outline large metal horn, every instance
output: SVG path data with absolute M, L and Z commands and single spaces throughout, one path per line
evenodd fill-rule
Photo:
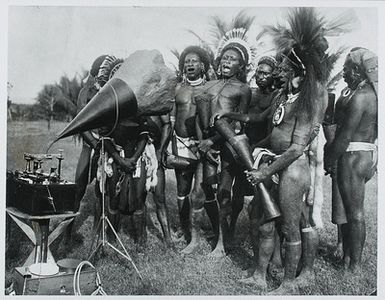
M 118 120 L 130 117 L 142 115 L 160 115 L 169 112 L 172 108 L 175 95 L 176 77 L 174 72 L 166 67 L 162 56 L 160 52 L 156 50 L 139 50 L 130 55 L 123 63 L 121 67 L 105 85 L 67 126 L 58 136 L 56 140 L 79 133 L 111 124 Z

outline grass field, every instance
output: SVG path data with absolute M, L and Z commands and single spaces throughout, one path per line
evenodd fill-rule
M 245 209 L 241 214 L 238 224 L 236 238 L 237 244 L 224 259 L 215 262 L 206 257 L 213 245 L 208 218 L 202 220 L 202 230 L 205 240 L 200 251 L 192 256 L 183 257 L 177 252 L 185 247 L 184 241 L 176 241 L 177 251 L 170 251 L 163 245 L 151 194 L 147 200 L 148 213 L 148 246 L 143 253 L 137 252 L 129 233 L 128 226 L 124 226 L 119 235 L 145 279 L 140 281 L 128 263 L 109 250 L 106 255 L 99 258 L 95 264 L 100 275 L 103 287 L 108 295 L 261 295 L 260 291 L 236 281 L 242 277 L 242 271 L 249 266 L 251 259 L 251 247 L 248 235 L 248 219 Z M 377 175 L 367 185 L 365 204 L 366 214 L 367 237 L 363 257 L 363 271 L 354 278 L 344 278 L 341 263 L 332 255 L 337 239 L 336 227 L 330 221 L 331 198 L 330 191 L 331 182 L 329 177 L 324 178 L 325 197 L 323 214 L 324 228 L 319 230 L 320 236 L 320 244 L 315 264 L 316 276 L 316 285 L 300 290 L 303 295 L 368 295 L 377 289 Z M 53 123 L 51 132 L 47 132 L 47 124 L 43 122 L 14 123 L 8 123 L 7 169 L 24 169 L 23 152 L 43 153 L 58 131 L 65 127 L 65 123 Z M 14 267 L 21 266 L 32 249 L 31 244 L 13 222 L 7 225 L 11 227 L 11 237 L 6 243 L 7 248 L 5 270 L 5 287 L 12 281 Z M 87 260 L 91 241 L 92 212 L 91 207 L 95 198 L 92 185 L 90 185 L 83 200 L 90 215 L 79 229 L 84 238 L 83 244 L 79 244 L 68 253 L 59 253 L 57 242 L 52 246 L 53 254 L 56 259 L 71 257 Z M 69 180 L 73 180 L 77 161 L 81 148 L 80 143 L 76 144 L 71 137 L 60 141 L 51 148 L 51 153 L 56 153 L 58 149 L 64 149 L 64 157 L 62 175 Z M 167 171 L 167 202 L 172 226 L 174 227 L 178 221 L 176 201 L 176 189 L 173 171 Z M 276 272 L 268 276 L 268 284 L 269 290 L 278 286 L 282 278 L 282 272 Z

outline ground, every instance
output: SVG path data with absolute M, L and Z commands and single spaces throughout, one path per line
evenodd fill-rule
M 169 251 L 163 244 L 158 223 L 156 219 L 154 203 L 150 194 L 147 204 L 149 214 L 148 221 L 149 244 L 142 254 L 137 252 L 131 237 L 128 224 L 126 219 L 119 235 L 143 277 L 143 282 L 135 274 L 132 265 L 107 248 L 105 256 L 100 256 L 94 263 L 100 275 L 104 290 L 110 295 L 261 295 L 261 292 L 251 287 L 240 284 L 237 280 L 241 278 L 243 271 L 249 266 L 251 259 L 251 246 L 248 234 L 248 218 L 245 210 L 241 213 L 236 232 L 236 245 L 229 253 L 227 257 L 219 261 L 210 260 L 206 257 L 213 245 L 212 234 L 207 216 L 201 221 L 205 239 L 199 252 L 190 256 L 183 257 L 178 253 L 185 245 L 184 241 L 176 241 L 176 251 Z M 367 225 L 367 237 L 363 257 L 363 271 L 354 278 L 343 277 L 342 264 L 332 255 L 337 239 L 336 226 L 330 222 L 331 197 L 330 193 L 331 181 L 329 177 L 324 178 L 325 198 L 323 212 L 324 228 L 320 229 L 320 245 L 315 265 L 317 285 L 301 290 L 301 293 L 307 295 L 368 295 L 377 289 L 377 175 L 367 185 L 365 204 Z M 54 123 L 49 133 L 47 129 L 47 124 L 43 122 L 8 122 L 7 169 L 20 170 L 24 169 L 23 152 L 44 153 L 49 143 L 55 138 L 55 134 L 65 127 L 65 123 Z M 14 267 L 21 266 L 32 249 L 31 244 L 17 226 L 11 221 L 11 238 L 6 242 L 5 273 L 5 287 L 9 286 L 12 281 Z M 90 215 L 78 231 L 84 238 L 83 244 L 78 244 L 67 253 L 58 251 L 58 243 L 53 243 L 52 250 L 56 259 L 70 257 L 86 260 L 89 254 L 92 238 L 91 228 L 92 224 L 92 203 L 95 198 L 92 185 L 90 185 L 83 200 Z M 82 145 L 70 137 L 60 141 L 52 147 L 50 153 L 56 153 L 58 149 L 64 149 L 63 178 L 73 181 L 78 156 Z M 178 222 L 174 173 L 168 169 L 167 174 L 167 201 L 172 227 Z M 278 286 L 283 274 L 279 271 L 268 276 L 268 288 L 272 289 Z

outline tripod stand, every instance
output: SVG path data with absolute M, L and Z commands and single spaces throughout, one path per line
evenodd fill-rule
M 104 139 L 102 136 L 101 141 L 100 157 L 102 165 L 101 180 L 102 210 L 100 218 L 97 225 L 91 246 L 91 251 L 94 245 L 96 239 L 97 246 L 91 253 L 88 260 L 91 260 L 94 255 L 101 249 L 104 250 L 105 247 L 108 246 L 127 260 L 132 264 L 135 270 L 141 279 L 143 279 L 138 269 L 128 253 L 117 233 L 107 216 L 105 208 L 106 189 L 105 184 L 106 184 L 105 159 Z M 108 242 L 106 235 L 107 226 L 110 228 L 123 251 L 123 252 Z

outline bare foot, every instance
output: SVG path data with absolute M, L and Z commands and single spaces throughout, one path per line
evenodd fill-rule
M 216 247 L 212 252 L 207 255 L 208 258 L 213 259 L 220 259 L 225 257 L 226 255 L 226 254 L 223 247 Z
M 294 280 L 289 280 L 291 281 L 285 281 L 276 289 L 268 293 L 267 295 L 297 295 L 299 294 L 299 290 L 297 285 Z
M 342 259 L 344 255 L 344 253 L 342 243 L 338 243 L 336 248 L 334 252 L 333 251 L 333 255 L 334 257 Z
M 249 268 L 248 269 L 243 271 L 242 274 L 242 279 L 245 279 L 250 277 L 253 276 L 254 273 L 256 269 L 256 267 L 254 266 Z
M 283 267 L 281 263 L 278 263 L 278 264 L 272 261 L 271 261 L 268 266 L 268 270 L 269 274 L 274 275 L 276 275 L 282 272 L 283 271 Z
M 353 277 L 360 276 L 361 274 L 362 269 L 361 266 L 357 265 L 351 265 L 345 269 L 344 272 L 344 276 L 347 277 Z
M 256 273 L 254 273 L 254 275 L 250 277 L 238 280 L 238 282 L 249 285 L 252 285 L 258 289 L 263 291 L 267 290 L 267 284 L 265 279 L 260 275 Z
M 184 238 L 184 233 L 182 229 L 180 228 L 176 229 L 175 231 L 171 230 L 171 236 L 174 241 L 178 242 L 183 240 Z
M 181 249 L 181 254 L 186 255 L 191 254 L 195 252 L 199 249 L 200 244 L 199 241 L 191 241 L 182 251 Z
M 174 243 L 171 238 L 166 238 L 164 241 L 165 244 L 167 248 L 172 249 L 176 248 L 175 247 Z
M 344 270 L 347 270 L 349 268 L 350 264 L 350 256 L 346 256 L 343 258 L 344 264 Z
M 303 288 L 311 285 L 315 283 L 315 274 L 314 270 L 302 270 L 300 274 L 295 280 L 295 281 L 299 288 Z

